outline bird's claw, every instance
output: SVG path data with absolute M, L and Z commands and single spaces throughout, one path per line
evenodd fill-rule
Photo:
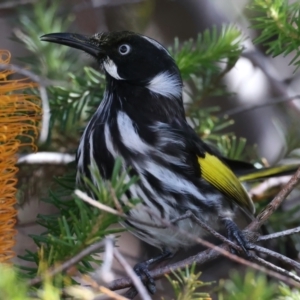
M 251 245 L 247 239 L 244 234 L 237 226 L 233 221 L 229 219 L 225 219 L 224 222 L 227 230 L 228 238 L 229 240 L 233 242 L 237 242 L 238 246 L 240 246 L 242 248 L 243 252 L 247 257 L 248 259 L 251 256 L 249 250 L 251 250 L 252 246 Z M 237 250 L 231 247 L 229 251 L 233 254 L 237 254 Z
M 148 290 L 151 294 L 155 294 L 156 290 L 156 286 L 155 281 L 151 275 L 150 276 L 149 267 L 150 264 L 147 262 L 140 262 L 142 263 L 138 263 L 134 268 L 135 273 L 142 279 L 144 277 L 146 277 L 146 279 L 144 282 L 144 283 Z

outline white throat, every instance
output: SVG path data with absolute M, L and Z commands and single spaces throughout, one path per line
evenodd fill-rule
M 116 64 L 109 58 L 107 58 L 103 63 L 103 65 L 107 73 L 114 78 L 118 80 L 122 80 L 124 79 L 120 77 L 118 73 Z

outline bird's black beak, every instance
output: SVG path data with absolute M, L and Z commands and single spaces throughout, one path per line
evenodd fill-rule
M 101 55 L 102 52 L 100 48 L 97 44 L 93 43 L 91 37 L 73 33 L 50 33 L 52 34 L 47 34 L 40 37 L 41 41 L 45 41 L 64 45 L 74 48 L 82 50 L 91 55 L 97 58 Z

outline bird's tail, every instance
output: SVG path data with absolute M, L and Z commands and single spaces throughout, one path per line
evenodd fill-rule
M 231 168 L 236 175 L 240 181 L 245 182 L 266 179 L 266 178 L 283 176 L 292 174 L 299 168 L 300 164 L 293 164 L 279 165 L 270 167 L 262 168 L 256 168 L 253 164 L 241 161 L 233 160 L 225 158 L 224 160 L 227 165 Z
M 244 172 L 246 173 L 242 174 L 238 175 L 239 180 L 243 182 L 247 181 L 252 181 L 264 179 L 272 177 L 275 177 L 289 175 L 293 174 L 299 167 L 299 165 L 297 164 L 292 164 L 288 165 L 282 165 L 264 168 L 258 169 L 254 169 L 251 171 L 249 170 Z

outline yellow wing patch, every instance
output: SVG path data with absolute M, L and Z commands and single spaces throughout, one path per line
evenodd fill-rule
M 203 178 L 212 185 L 220 191 L 236 202 L 237 204 L 243 208 L 247 208 L 250 212 L 254 213 L 255 209 L 252 201 L 244 188 L 233 172 L 220 160 L 215 156 L 205 152 L 205 157 L 198 157 L 198 162 L 201 168 L 201 173 Z

